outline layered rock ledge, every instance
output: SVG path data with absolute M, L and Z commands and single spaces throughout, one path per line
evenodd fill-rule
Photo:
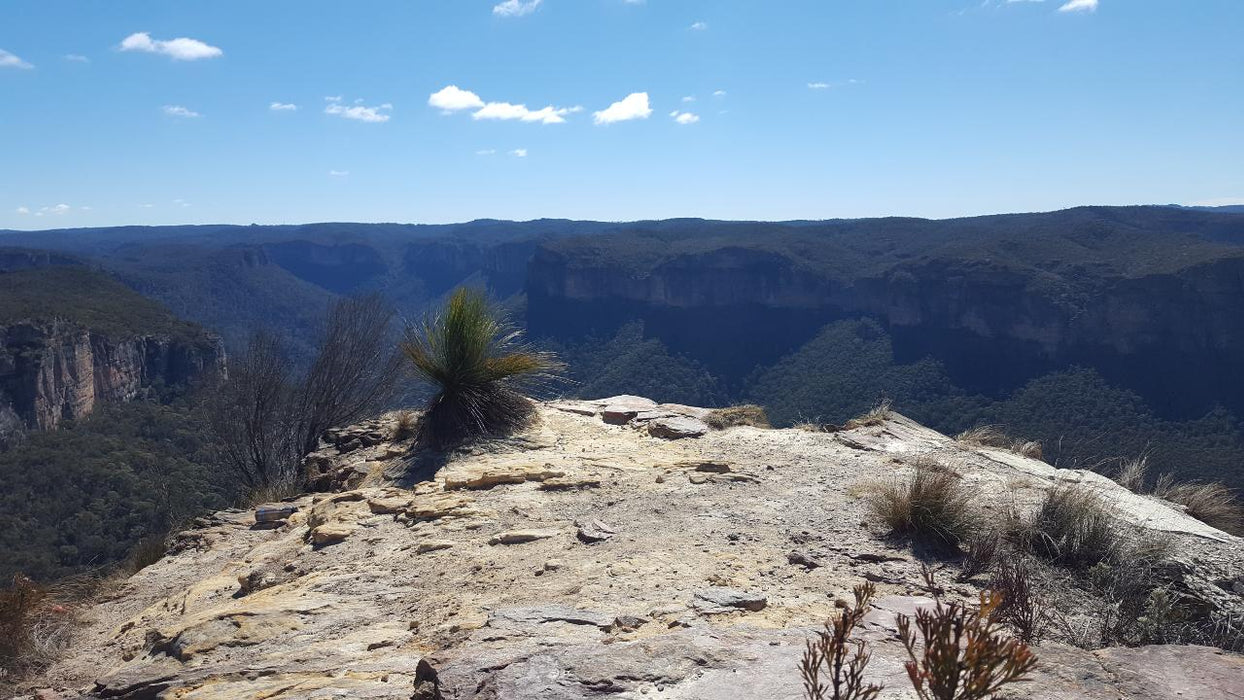
M 887 685 L 883 698 L 911 698 L 895 633 L 895 615 L 931 603 L 921 585 L 920 562 L 909 548 L 883 539 L 860 496 L 870 483 L 908 473 L 917 457 L 932 453 L 948 461 L 972 487 L 984 512 L 1000 518 L 1005 508 L 1029 506 L 1056 483 L 1081 482 L 1101 491 L 1128 526 L 1165 532 L 1176 538 L 1192 582 L 1232 606 L 1244 589 L 1242 541 L 1092 473 L 1059 469 L 1008 452 L 966 447 L 903 418 L 834 434 L 746 427 L 699 431 L 704 409 L 653 404 L 634 396 L 543 405 L 539 424 L 523 435 L 447 455 L 411 454 L 408 444 L 390 441 L 391 417 L 339 431 L 308 462 L 333 493 L 310 494 L 283 504 L 293 512 L 272 522 L 256 523 L 255 512 L 222 512 L 181 533 L 167 557 L 133 576 L 115 596 L 92 609 L 71 653 L 46 678 L 64 697 L 131 698 L 421 698 L 494 699 L 673 698 L 681 700 L 799 698 L 802 692 L 796 667 L 805 642 L 858 582 L 875 581 L 879 595 L 862 628 L 875 649 L 870 674 Z M 1037 676 L 1014 695 L 1035 700 L 1212 699 L 1244 697 L 1244 658 L 1205 647 L 1157 646 L 1090 651 L 1046 642 Z M 980 588 L 946 573 L 947 596 L 974 598 Z M 656 421 L 696 429 L 669 435 Z

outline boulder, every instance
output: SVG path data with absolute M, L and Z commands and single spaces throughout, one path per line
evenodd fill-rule
M 708 425 L 702 421 L 694 418 L 676 416 L 655 419 L 648 423 L 648 431 L 651 436 L 668 439 L 676 439 L 700 437 L 709 431 Z

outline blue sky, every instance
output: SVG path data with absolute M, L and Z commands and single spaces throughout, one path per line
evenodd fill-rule
M 1054 209 L 1082 204 L 1244 203 L 1244 3 L 1239 0 L 565 0 L 263 0 L 129 0 L 119 1 L 5 0 L 0 6 L 0 227 L 33 228 L 126 224 L 364 221 L 444 222 L 474 219 L 561 217 L 612 220 L 693 216 L 733 219 L 777 219 L 904 215 L 936 217 Z

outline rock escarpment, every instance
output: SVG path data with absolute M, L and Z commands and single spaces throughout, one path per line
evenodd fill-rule
M 162 334 L 110 337 L 66 320 L 20 322 L 0 327 L 0 402 L 5 403 L 32 429 L 53 429 L 63 420 L 86 417 L 100 402 L 122 402 L 139 398 L 157 384 L 171 386 L 211 380 L 224 374 L 225 354 L 221 340 L 205 333 L 195 338 Z
M 921 562 L 907 546 L 883 539 L 859 496 L 869 484 L 910 473 L 914 461 L 934 454 L 970 483 L 982 511 L 997 519 L 1007 507 L 1030 508 L 1050 487 L 1079 482 L 1109 498 L 1121 524 L 1175 537 L 1190 583 L 1222 605 L 1239 605 L 1244 579 L 1242 542 L 1155 501 L 1132 494 L 1093 473 L 1060 469 L 1004 451 L 965 447 L 901 417 L 835 434 L 737 427 L 667 440 L 658 420 L 699 421 L 700 409 L 618 398 L 542 406 L 539 424 L 524 434 L 445 455 L 416 452 L 387 438 L 396 418 L 339 430 L 309 462 L 331 491 L 292 499 L 257 522 L 253 512 L 223 512 L 178 535 L 167 557 L 135 575 L 113 596 L 88 611 L 72 652 L 45 679 L 67 697 L 79 692 L 97 698 L 414 698 L 583 700 L 596 697 L 785 700 L 802 696 L 796 667 L 806 639 L 861 580 L 875 581 L 879 594 L 861 629 L 875 651 L 869 675 L 887 684 L 883 699 L 910 698 L 894 618 L 931 603 L 921 583 Z M 1087 651 L 1051 642 L 1037 648 L 1042 662 L 1033 681 L 1015 688 L 1030 700 L 1214 699 L 1239 695 L 1244 658 L 1204 647 L 1156 646 Z M 973 599 L 982 583 L 941 573 L 949 597 Z

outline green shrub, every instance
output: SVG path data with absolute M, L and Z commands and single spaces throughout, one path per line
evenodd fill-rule
M 526 426 L 534 415 L 534 404 L 518 392 L 534 380 L 550 377 L 561 366 L 550 354 L 533 351 L 520 344 L 518 331 L 510 329 L 492 310 L 482 293 L 462 287 L 453 293 L 442 311 L 429 315 L 416 327 L 408 328 L 402 348 L 420 377 L 437 389 L 420 424 L 420 439 L 439 449 L 470 439 L 491 435 L 504 435 Z

